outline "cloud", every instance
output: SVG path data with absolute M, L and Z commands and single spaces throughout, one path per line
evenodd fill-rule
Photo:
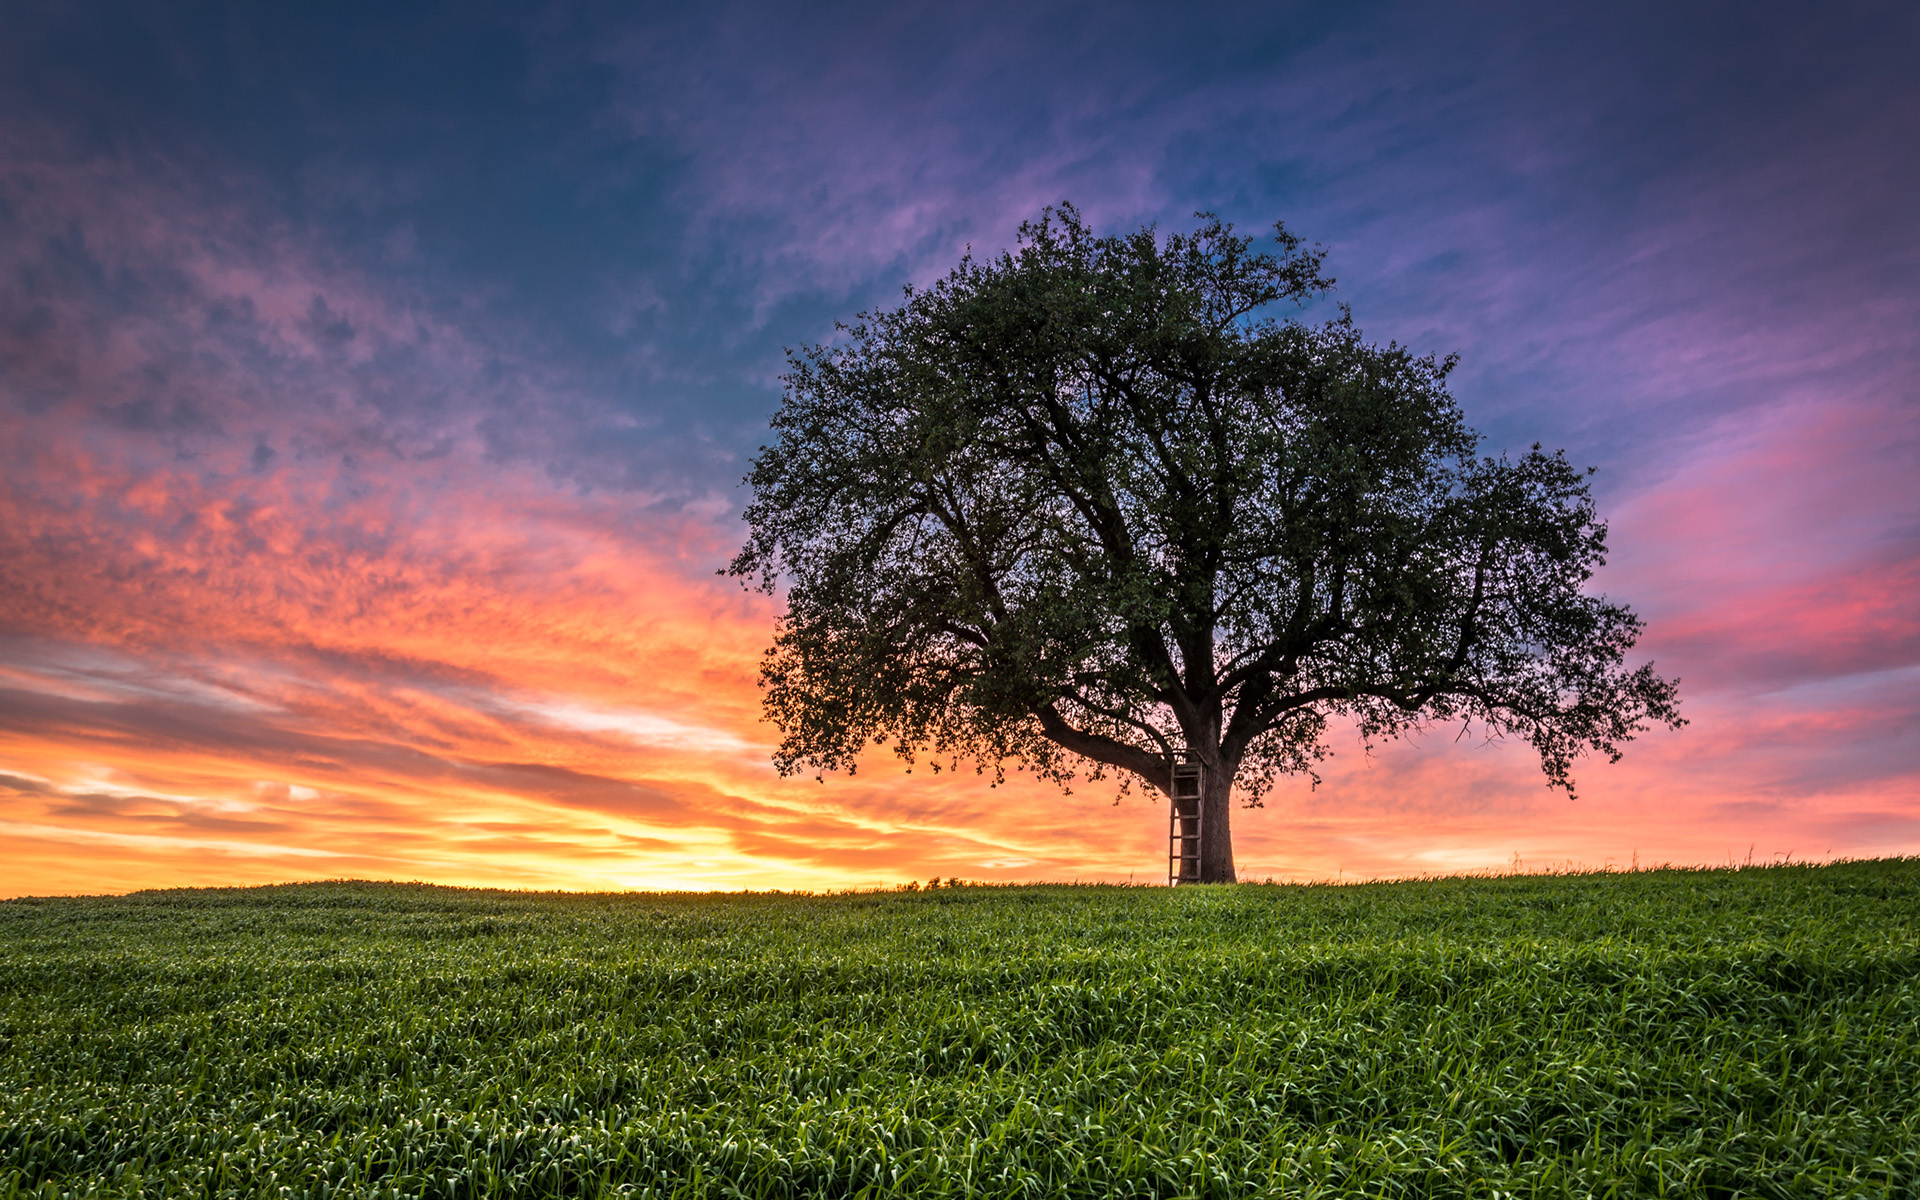
M 1568 861 L 1715 860 L 1753 844 L 1805 854 L 1911 852 L 1920 790 L 1920 631 L 1910 599 L 1920 582 L 1920 301 L 1913 293 L 1915 140 L 1904 40 L 1856 13 L 1707 19 L 1653 5 L 1608 15 L 1243 8 L 1174 23 L 1152 8 L 857 9 L 828 20 L 737 4 L 682 17 L 589 9 L 488 23 L 527 66 L 504 87 L 472 42 L 449 37 L 445 76 L 331 80 L 318 67 L 358 47 L 264 18 L 232 55 L 176 30 L 177 56 L 120 86 L 110 64 L 0 50 L 0 306 L 0 821 L 27 861 L 7 889 L 57 891 L 351 875 L 533 886 L 832 886 L 923 878 L 1155 878 L 1166 826 L 1157 804 L 900 768 L 879 751 L 853 780 L 777 779 L 754 680 L 777 606 L 712 575 L 737 544 L 735 481 L 773 400 L 778 344 L 826 336 L 833 318 L 944 273 L 968 245 L 991 253 L 1044 204 L 1071 198 L 1105 230 L 1215 208 L 1254 231 L 1276 217 L 1331 245 L 1344 296 L 1374 333 L 1465 356 L 1456 389 L 1495 447 L 1549 439 L 1596 463 L 1615 556 L 1599 583 L 1650 618 L 1643 651 L 1682 679 L 1689 729 L 1640 740 L 1619 767 L 1586 766 L 1576 804 L 1547 791 L 1524 748 L 1430 734 L 1366 757 L 1343 741 L 1319 792 L 1289 782 L 1263 811 L 1234 814 L 1244 873 L 1321 877 Z M 298 73 L 305 106 L 289 117 L 274 73 Z
M 1619 504 L 1614 519 L 1615 563 L 1603 577 L 1609 585 L 1636 597 L 1652 619 L 1648 646 L 1681 659 L 1698 686 L 1764 691 L 1857 675 L 1868 675 L 1920 665 L 1920 614 L 1909 601 L 1920 580 L 1920 410 L 1907 398 L 1808 397 L 1717 423 L 1696 442 L 1687 461 L 1664 480 Z
M 665 746 L 709 754 L 721 753 L 735 755 L 760 749 L 735 734 L 722 730 L 692 725 L 644 711 L 600 709 L 561 700 L 511 702 L 508 706 L 568 730 L 592 734 L 614 734 L 635 744 Z

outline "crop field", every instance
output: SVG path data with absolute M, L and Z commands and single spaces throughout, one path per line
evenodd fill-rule
M 351 883 L 0 902 L 0 1196 L 1744 1196 L 1920 1196 L 1920 858 L 1822 866 L 1460 879 L 1337 887 L 960 887 L 846 895 L 553 895 Z

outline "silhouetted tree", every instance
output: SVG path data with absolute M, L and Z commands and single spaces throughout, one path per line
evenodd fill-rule
M 1678 726 L 1675 683 L 1623 663 L 1641 625 L 1630 609 L 1584 591 L 1606 543 L 1583 474 L 1556 452 L 1482 458 L 1445 383 L 1454 362 L 1367 343 L 1346 312 L 1317 326 L 1264 313 L 1326 292 L 1321 256 L 1279 225 L 1273 254 L 1206 213 L 1192 235 L 1096 237 L 1066 204 L 1021 227 L 1018 252 L 962 261 L 946 279 L 842 330 L 840 342 L 792 353 L 774 442 L 753 463 L 749 540 L 727 570 L 771 592 L 786 583 L 787 608 L 762 668 L 766 712 L 782 731 L 778 769 L 850 770 L 867 745 L 1000 771 L 1011 760 L 1059 783 L 1116 769 L 1165 790 L 1171 754 L 1186 748 L 1206 765 L 1201 879 L 1233 881 L 1229 792 L 1257 805 L 1276 773 L 1313 771 L 1330 717 L 1350 721 L 1371 742 L 1437 722 L 1468 722 L 1533 743 L 1549 783 L 1572 793 L 1571 760 L 1589 748 L 1611 757 L 1651 720 Z

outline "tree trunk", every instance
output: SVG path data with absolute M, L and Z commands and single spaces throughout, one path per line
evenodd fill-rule
M 1201 802 L 1200 883 L 1237 883 L 1233 854 L 1230 828 L 1232 772 L 1212 768 L 1204 775 Z

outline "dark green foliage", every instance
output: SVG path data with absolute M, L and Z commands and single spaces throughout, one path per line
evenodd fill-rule
M 1571 762 L 1589 750 L 1610 756 L 1650 723 L 1679 724 L 1673 682 L 1624 662 L 1641 626 L 1628 608 L 1584 591 L 1606 548 L 1584 475 L 1558 454 L 1484 457 L 1445 384 L 1452 363 L 1368 342 L 1345 316 L 1314 326 L 1272 312 L 1325 291 L 1320 257 L 1281 227 L 1271 254 L 1210 217 L 1191 235 L 1095 237 L 1068 206 L 1022 227 L 1018 252 L 960 264 L 945 280 L 845 329 L 842 342 L 793 354 L 775 439 L 753 464 L 749 540 L 729 570 L 770 590 L 787 583 L 787 609 L 763 668 L 768 716 L 782 729 L 779 769 L 849 770 L 875 741 L 949 765 L 1020 763 L 1060 783 L 1110 770 L 1165 788 L 1171 753 L 1184 748 L 1205 765 L 1202 879 L 1232 880 L 1228 793 L 1256 803 L 1277 773 L 1312 770 L 1330 717 L 1387 738 L 1436 722 L 1464 722 L 1533 744 L 1550 783 L 1571 790 Z
M 586 1196 L 1915 1196 L 1920 1172 L 1920 859 L 1824 867 L 1456 880 L 1369 886 L 1140 889 L 1097 887 L 958 888 L 846 896 L 557 896 L 353 883 L 0 903 L 0 1195 Z

